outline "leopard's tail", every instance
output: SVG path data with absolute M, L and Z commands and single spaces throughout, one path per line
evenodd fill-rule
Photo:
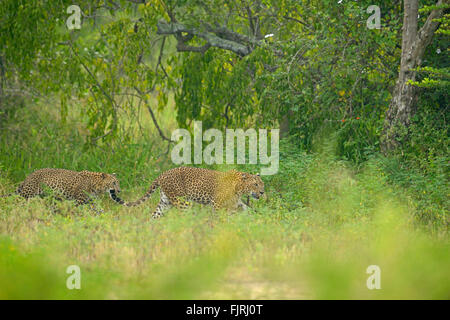
M 122 205 L 130 207 L 133 206 L 137 206 L 146 201 L 160 185 L 158 179 L 156 179 L 152 184 L 149 189 L 144 195 L 144 196 L 137 200 L 133 202 L 126 202 L 118 197 L 115 192 L 115 190 L 110 190 L 110 197 L 116 202 Z

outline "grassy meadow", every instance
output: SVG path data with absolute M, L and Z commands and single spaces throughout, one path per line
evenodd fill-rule
M 171 209 L 161 220 L 153 221 L 150 216 L 160 198 L 157 192 L 140 207 L 126 208 L 113 203 L 106 194 L 95 201 L 105 211 L 98 216 L 86 206 L 77 208 L 70 201 L 58 202 L 51 197 L 26 201 L 17 196 L 0 199 L 0 299 L 450 299 L 450 262 L 448 230 L 448 179 L 445 172 L 429 177 L 402 167 L 396 159 L 377 156 L 360 165 L 341 160 L 334 155 L 333 138 L 330 134 L 317 140 L 316 153 L 305 153 L 289 140 L 280 140 L 280 169 L 278 174 L 264 177 L 267 197 L 258 201 L 252 200 L 249 212 L 230 213 L 196 205 L 185 211 Z M 85 133 L 79 109 L 73 106 L 66 121 L 60 122 L 58 104 L 51 100 L 37 102 L 27 101 L 27 108 L 20 109 L 1 122 L 0 149 L 0 194 L 10 193 L 29 173 L 39 168 L 55 167 L 116 173 L 120 181 L 123 199 L 132 200 L 141 196 L 161 172 L 174 166 L 145 109 L 138 116 L 139 124 L 124 121 L 120 124 L 121 138 L 112 144 L 100 143 L 94 148 L 84 147 Z M 81 272 L 81 290 L 68 290 L 66 268 L 71 265 L 79 265 Z M 369 290 L 366 284 L 369 275 L 365 270 L 371 265 L 378 265 L 381 271 L 381 289 Z M 169 133 L 177 127 L 173 109 L 167 108 L 157 116 L 164 131 Z M 239 170 L 252 171 L 256 167 L 236 166 Z M 221 171 L 232 166 L 220 166 Z

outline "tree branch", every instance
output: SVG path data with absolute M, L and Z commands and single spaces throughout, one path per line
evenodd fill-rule
M 434 20 L 440 18 L 444 15 L 444 11 L 443 7 L 438 9 L 434 9 L 429 15 L 424 25 L 420 29 L 417 34 L 417 36 L 412 45 L 411 54 L 411 59 L 418 59 L 417 64 L 420 65 L 420 61 L 426 48 L 430 43 L 435 32 L 439 26 L 439 22 Z M 448 0 L 440 0 L 436 2 L 436 6 L 441 6 L 445 3 L 448 3 Z
M 115 129 L 117 125 L 117 111 L 118 107 L 115 101 L 111 96 L 111 95 L 107 93 L 103 87 L 99 82 L 97 78 L 86 65 L 76 51 L 73 46 L 73 45 L 72 41 L 69 41 L 69 45 L 73 54 L 74 54 L 80 63 L 81 65 L 90 76 L 95 82 L 96 87 L 98 88 L 107 99 L 110 103 L 113 110 L 113 124 L 110 130 L 104 134 L 100 136 L 92 138 L 93 143 L 94 142 L 98 140 L 102 139 L 111 134 Z
M 162 139 L 168 141 L 169 143 L 173 143 L 174 141 L 165 136 L 160 127 L 158 123 L 154 114 L 154 113 L 145 97 L 144 93 L 135 86 L 134 89 L 138 92 L 145 104 L 151 116 L 153 122 L 159 134 Z
M 215 47 L 234 52 L 235 53 L 242 57 L 251 53 L 252 49 L 247 44 L 249 43 L 258 44 L 258 41 L 252 39 L 234 32 L 223 27 L 215 28 L 209 25 L 205 26 L 207 31 L 205 32 L 196 28 L 190 28 L 178 22 L 171 22 L 159 21 L 157 24 L 157 34 L 164 35 L 174 35 L 178 40 L 177 49 L 180 51 L 185 51 L 204 52 L 211 47 Z M 202 46 L 192 46 L 185 43 L 194 37 L 192 36 L 196 36 L 205 40 L 206 44 Z M 187 36 L 183 36 L 182 33 L 187 33 Z

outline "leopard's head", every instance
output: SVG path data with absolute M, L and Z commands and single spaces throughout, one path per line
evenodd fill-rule
M 243 172 L 241 174 L 242 188 L 243 194 L 250 194 L 253 198 L 258 199 L 262 196 L 264 195 L 264 183 L 258 173 L 256 175 Z
M 115 174 L 110 174 L 102 173 L 101 176 L 100 188 L 101 190 L 109 193 L 112 191 L 115 193 L 120 193 L 120 187 L 119 182 Z

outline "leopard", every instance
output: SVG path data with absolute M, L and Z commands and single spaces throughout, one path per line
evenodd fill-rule
M 109 174 L 101 172 L 93 172 L 85 170 L 81 171 L 75 171 L 66 169 L 52 168 L 43 168 L 35 171 L 28 175 L 22 183 L 18 187 L 15 192 L 1 197 L 6 197 L 15 194 L 19 195 L 25 199 L 29 199 L 38 196 L 44 196 L 44 185 L 57 194 L 57 199 L 62 200 L 60 196 L 68 200 L 75 200 L 77 206 L 87 204 L 98 214 L 103 210 L 97 210 L 94 205 L 90 195 L 100 195 L 101 193 L 114 191 L 114 194 L 121 192 L 119 182 L 115 174 Z
M 111 198 L 120 204 L 128 207 L 137 206 L 149 199 L 156 189 L 160 187 L 160 200 L 151 216 L 156 219 L 160 218 L 166 210 L 173 206 L 180 209 L 185 209 L 191 205 L 191 201 L 204 205 L 208 205 L 212 206 L 213 210 L 226 209 L 234 211 L 240 209 L 246 210 L 250 207 L 241 200 L 243 195 L 250 195 L 257 200 L 264 195 L 264 183 L 258 174 L 252 174 L 238 171 L 234 169 L 224 172 L 204 168 L 190 167 L 183 166 L 167 170 L 159 175 L 152 183 L 147 192 L 139 199 L 133 202 L 126 202 L 117 196 L 114 190 L 110 190 Z

